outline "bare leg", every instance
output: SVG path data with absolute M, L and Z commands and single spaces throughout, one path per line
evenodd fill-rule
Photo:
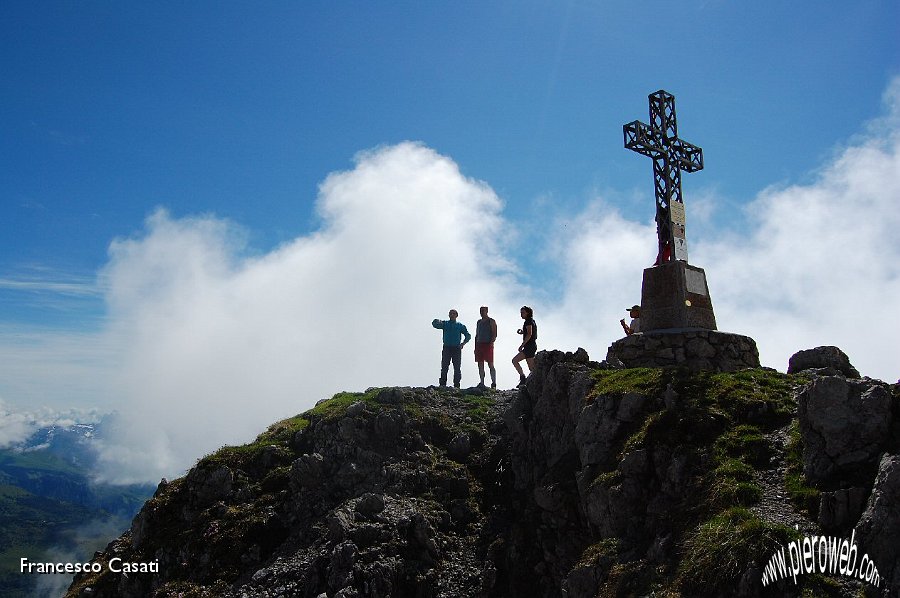
M 524 377 L 524 373 L 520 363 L 524 359 L 526 359 L 524 355 L 520 352 L 513 358 L 512 363 L 520 376 L 520 377 Z
M 526 358 L 526 362 L 528 366 L 529 370 L 529 373 L 533 372 L 535 364 L 535 358 L 531 357 L 532 358 Z
M 489 370 L 492 383 L 493 386 L 496 386 L 496 371 L 493 362 L 488 362 Z M 483 379 L 483 374 L 482 376 L 482 381 Z
M 478 370 L 480 378 L 480 382 L 483 386 L 485 376 L 484 363 L 483 361 L 479 361 L 477 362 L 478 368 Z

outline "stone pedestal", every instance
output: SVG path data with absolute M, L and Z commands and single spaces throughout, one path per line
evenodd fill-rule
M 736 371 L 744 368 L 760 366 L 758 351 L 755 341 L 749 337 L 720 331 L 695 329 L 650 332 L 631 335 L 616 341 L 609 347 L 606 360 L 611 363 L 621 362 L 626 367 L 659 367 L 680 366 L 695 371 L 707 370 L 712 371 Z
M 712 330 L 717 328 L 704 270 L 681 261 L 674 261 L 645 269 L 643 275 L 641 306 L 641 330 L 645 332 L 672 329 L 687 329 L 694 328 Z

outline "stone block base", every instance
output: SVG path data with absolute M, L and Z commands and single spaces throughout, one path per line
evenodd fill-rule
M 682 330 L 660 331 L 631 335 L 616 341 L 609 347 L 606 360 L 611 363 L 620 362 L 627 367 L 656 367 L 679 366 L 695 371 L 734 371 L 749 367 L 756 367 L 760 365 L 758 351 L 755 341 L 749 337 L 720 331 L 700 329 L 686 329 Z
M 645 269 L 643 274 L 641 310 L 641 330 L 647 332 L 671 329 L 698 328 L 716 330 L 717 327 L 704 269 L 679 261 L 675 261 Z

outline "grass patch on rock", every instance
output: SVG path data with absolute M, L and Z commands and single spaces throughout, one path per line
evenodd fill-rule
M 257 443 L 267 443 L 272 444 L 289 442 L 297 432 L 304 430 L 309 426 L 310 422 L 309 418 L 303 415 L 299 415 L 282 420 L 269 426 L 266 431 L 259 435 L 256 440 Z
M 326 421 L 331 421 L 343 417 L 349 407 L 356 402 L 363 402 L 368 404 L 377 405 L 382 404 L 376 399 L 382 390 L 381 388 L 371 388 L 364 392 L 342 392 L 338 393 L 331 398 L 320 402 L 312 409 L 303 414 L 306 417 L 313 417 L 320 418 Z
M 463 398 L 463 403 L 467 408 L 466 413 L 468 417 L 481 422 L 488 420 L 492 412 L 492 408 L 495 404 L 495 400 L 487 395 L 482 396 L 472 395 L 468 395 Z
M 741 458 L 758 469 L 767 466 L 772 456 L 772 451 L 769 443 L 757 426 L 741 424 L 723 433 L 716 441 L 714 445 L 714 453 L 718 461 L 724 462 L 728 459 Z
M 762 495 L 762 490 L 755 481 L 754 471 L 752 467 L 740 459 L 729 457 L 719 462 L 718 466 L 711 472 L 709 484 L 709 497 L 708 506 L 715 510 L 719 510 L 734 506 L 748 506 L 758 503 Z
M 798 378 L 764 368 L 758 368 L 729 373 L 709 374 L 710 388 L 707 398 L 715 402 L 720 408 L 736 413 L 749 413 L 762 406 L 774 417 L 787 418 L 793 413 L 795 406 L 795 392 L 798 386 Z
M 696 528 L 684 543 L 684 548 L 676 579 L 678 585 L 685 595 L 706 595 L 734 585 L 749 564 L 754 562 L 762 566 L 779 546 L 783 546 L 798 535 L 796 531 L 786 526 L 766 522 L 744 507 L 733 507 L 716 515 Z
M 601 473 L 594 478 L 591 483 L 591 487 L 598 485 L 610 488 L 620 483 L 623 478 L 622 472 L 618 469 L 613 469 L 615 470 Z
M 598 369 L 593 371 L 592 375 L 595 381 L 594 387 L 585 399 L 589 402 L 602 395 L 621 396 L 627 393 L 634 393 L 654 396 L 665 389 L 664 376 L 665 370 L 658 368 L 631 368 L 619 370 L 606 370 Z
M 761 368 L 729 373 L 695 372 L 677 368 L 634 368 L 622 370 L 598 370 L 594 372 L 595 385 L 589 396 L 593 400 L 600 396 L 633 392 L 661 400 L 666 392 L 674 393 L 676 405 L 673 409 L 653 412 L 646 418 L 641 426 L 625 443 L 623 452 L 658 443 L 704 445 L 716 440 L 728 428 L 734 429 L 721 442 L 721 450 L 729 454 L 742 454 L 759 467 L 772 455 L 762 432 L 786 421 L 796 407 L 795 392 L 801 381 L 796 377 Z
M 818 512 L 820 496 L 820 490 L 808 485 L 803 470 L 803 444 L 798 421 L 794 421 L 790 426 L 785 458 L 787 467 L 785 478 L 785 488 L 792 503 L 809 514 L 815 520 L 818 516 Z
M 620 540 L 617 538 L 605 538 L 585 548 L 580 557 L 576 567 L 581 567 L 594 565 L 603 560 L 612 559 L 616 559 L 619 553 L 620 547 Z

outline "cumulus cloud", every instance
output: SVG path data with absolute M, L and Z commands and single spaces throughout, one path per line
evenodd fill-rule
M 547 306 L 547 312 L 542 321 L 544 346 L 572 350 L 580 346 L 587 349 L 592 358 L 602 360 L 609 344 L 623 335 L 619 319 L 628 317 L 625 309 L 641 301 L 641 273 L 654 250 L 656 234 L 653 221 L 641 223 L 628 220 L 617 207 L 599 199 L 591 203 L 584 213 L 568 222 L 564 229 L 573 231 L 571 237 L 565 238 L 554 252 L 562 279 L 563 294 L 559 303 Z
M 174 220 L 162 210 L 151 217 L 141 235 L 113 242 L 102 285 L 109 293 L 111 335 L 121 341 L 122 354 L 113 387 L 122 398 L 123 434 L 104 451 L 108 477 L 124 481 L 131 475 L 160 477 L 190 465 L 186 458 L 194 459 L 226 443 L 245 442 L 275 419 L 290 416 L 341 390 L 362 390 L 369 386 L 434 384 L 438 376 L 440 334 L 429 323 L 455 307 L 473 330 L 479 307 L 485 303 L 506 327 L 497 348 L 498 355 L 515 354 L 517 309 L 525 290 L 517 282 L 503 245 L 502 202 L 486 184 L 463 177 L 454 162 L 419 144 L 405 143 L 359 154 L 353 170 L 332 174 L 321 184 L 317 207 L 321 228 L 263 256 L 245 256 L 241 230 L 212 216 Z M 475 382 L 475 365 L 468 355 L 463 367 L 467 383 Z M 512 372 L 503 372 L 501 383 L 512 385 Z
M 900 243 L 896 242 L 900 220 L 900 120 L 900 78 L 891 87 L 886 98 L 889 114 L 822 168 L 812 183 L 765 189 L 745 210 L 746 230 L 698 245 L 697 255 L 706 263 L 718 317 L 728 328 L 740 329 L 757 339 L 763 362 L 784 370 L 789 356 L 796 350 L 827 344 L 839 345 L 864 374 L 893 381 L 900 374 L 895 347 L 900 318 L 895 306 L 900 296 Z

